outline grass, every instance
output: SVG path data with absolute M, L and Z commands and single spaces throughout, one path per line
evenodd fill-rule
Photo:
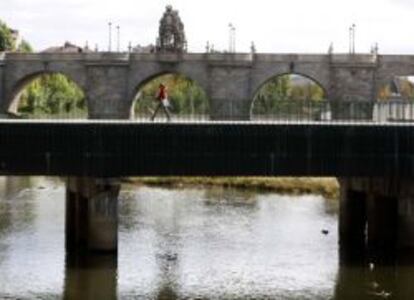
M 337 180 L 333 178 L 297 177 L 293 178 L 289 177 L 205 177 L 135 177 L 126 179 L 128 183 L 151 186 L 165 186 L 178 188 L 193 187 L 207 187 L 211 186 L 228 187 L 240 189 L 244 189 L 273 192 L 283 194 L 297 195 L 306 194 L 314 194 L 321 195 L 330 199 L 337 199 L 339 195 L 339 186 Z

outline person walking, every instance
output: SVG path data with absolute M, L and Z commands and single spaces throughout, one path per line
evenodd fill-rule
M 151 121 L 154 121 L 155 118 L 159 110 L 159 109 L 163 109 L 168 121 L 172 120 L 171 119 L 171 114 L 169 110 L 170 106 L 170 103 L 168 99 L 168 93 L 167 88 L 162 82 L 159 86 L 157 93 L 155 97 L 159 102 L 151 118 Z

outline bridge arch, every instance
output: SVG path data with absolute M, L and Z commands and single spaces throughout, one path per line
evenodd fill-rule
M 206 91 L 200 83 L 182 72 L 170 71 L 163 71 L 149 75 L 135 86 L 130 107 L 130 115 L 132 119 L 142 118 L 149 119 L 158 104 L 155 98 L 160 82 L 167 86 L 168 93 L 172 112 L 174 119 L 206 119 L 210 117 L 210 101 Z
M 393 100 L 397 99 L 406 100 L 414 100 L 414 71 L 410 74 L 394 74 L 381 78 L 377 81 L 376 92 L 376 100 L 379 101 Z
M 47 92 L 49 102 L 44 104 L 51 109 L 49 113 L 56 117 L 63 118 L 87 118 L 88 106 L 86 87 L 83 81 L 65 72 L 56 71 L 42 70 L 27 74 L 16 80 L 9 90 L 8 96 L 6 97 L 7 101 L 4 105 L 3 110 L 8 113 L 14 115 L 20 115 L 20 108 L 30 106 L 34 109 L 41 107 L 38 101 Z M 60 114 L 60 109 L 68 114 Z M 22 102 L 31 102 L 30 105 Z M 75 114 L 75 108 L 79 110 Z M 33 90 L 37 89 L 38 94 Z M 49 114 L 46 110 L 44 114 Z M 42 96 L 42 91 L 44 92 Z
M 377 83 L 375 97 L 377 98 L 373 108 L 373 119 L 377 121 L 407 121 L 414 122 L 414 71 L 411 73 L 405 73 L 396 75 L 394 74 L 389 74 L 379 79 Z
M 297 72 L 287 72 L 274 75 L 268 78 L 257 87 L 253 94 L 250 110 L 250 119 L 262 118 L 269 119 L 293 120 L 323 118 L 322 113 L 328 109 L 328 91 L 326 87 L 316 79 L 305 74 Z

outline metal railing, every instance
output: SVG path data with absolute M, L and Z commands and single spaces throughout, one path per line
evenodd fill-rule
M 200 111 L 192 113 L 187 111 L 179 113 L 172 111 L 170 121 L 161 108 L 154 122 L 211 122 L 214 120 L 227 121 L 278 122 L 306 122 L 329 123 L 347 122 L 348 123 L 368 123 L 377 124 L 402 122 L 407 123 L 414 122 L 414 100 L 396 100 L 369 102 L 365 101 L 325 101 L 303 100 L 289 100 L 285 101 L 275 101 L 269 106 L 252 107 L 250 114 L 240 109 L 239 105 L 230 103 L 221 111 L 212 112 L 211 110 Z M 88 120 L 88 115 L 86 111 L 75 111 L 58 114 L 30 114 L 26 113 L 18 114 L 13 113 L 0 115 L 1 119 L 46 120 Z M 128 121 L 135 122 L 150 122 L 153 111 L 144 112 L 142 111 L 132 116 Z M 108 120 L 114 119 L 108 116 Z
M 405 122 L 414 122 L 414 100 L 402 100 L 379 101 L 374 102 L 364 101 L 331 101 L 295 100 L 275 102 L 272 108 L 264 111 L 255 111 L 254 107 L 251 116 L 251 120 L 258 121 L 274 121 L 297 122 L 325 122 L 329 123 L 342 122 L 353 122 L 382 123 Z

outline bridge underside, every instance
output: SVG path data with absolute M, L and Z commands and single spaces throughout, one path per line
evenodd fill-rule
M 139 124 L 131 122 L 85 122 L 81 123 L 43 122 L 2 122 L 0 126 L 0 175 L 36 175 L 81 176 L 97 177 L 190 175 L 205 176 L 326 176 L 348 177 L 365 176 L 396 177 L 412 177 L 414 173 L 414 131 L 411 126 L 402 124 L 390 126 L 359 124 L 337 124 L 333 125 L 315 124 L 280 124 L 236 123 L 226 122 L 205 124 L 171 123 Z

